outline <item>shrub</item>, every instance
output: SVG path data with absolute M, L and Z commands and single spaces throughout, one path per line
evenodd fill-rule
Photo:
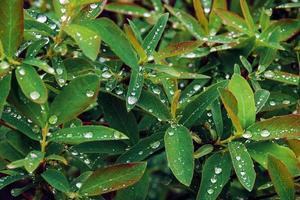
M 140 1 L 72 0 L 42 0 L 38 1 L 0 0 L 0 109 L 1 117 L 0 166 L 1 170 L 0 189 L 6 200 L 10 194 L 17 199 L 112 199 L 120 200 L 167 199 L 195 199 L 200 200 L 223 199 L 261 199 L 276 198 L 292 200 L 299 194 L 300 117 L 299 90 L 300 36 L 299 3 L 289 3 L 285 1 L 241 1 L 210 0 L 162 1 L 158 0 Z

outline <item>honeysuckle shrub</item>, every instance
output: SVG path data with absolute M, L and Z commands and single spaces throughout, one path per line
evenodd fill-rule
M 202 200 L 225 199 L 274 199 L 293 200 L 299 196 L 300 114 L 299 92 L 300 34 L 300 3 L 296 1 L 196 0 L 182 0 L 167 1 L 153 0 L 137 1 L 129 0 L 117 1 L 95 0 L 0 0 L 0 108 L 1 118 L 0 135 L 0 179 L 1 199 L 107 199 L 126 200 L 191 199 Z

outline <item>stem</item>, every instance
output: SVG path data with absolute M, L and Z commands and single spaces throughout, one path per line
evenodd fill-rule
M 218 140 L 215 144 L 220 145 L 225 144 L 231 142 L 231 141 L 236 139 L 241 138 L 242 134 L 235 134 L 237 135 L 233 135 L 224 140 L 220 140 L 222 141 Z
M 41 152 L 45 152 L 46 147 L 48 143 L 46 140 L 49 128 L 48 127 L 48 122 L 43 129 L 42 127 L 42 139 L 40 143 L 41 145 Z

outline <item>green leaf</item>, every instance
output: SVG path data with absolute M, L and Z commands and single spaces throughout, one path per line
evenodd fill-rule
M 15 54 L 17 50 L 23 39 L 24 22 L 23 9 L 23 0 L 1 0 L 0 3 L 0 40 L 2 43 L 5 54 L 10 57 L 14 57 Z
M 50 114 L 49 123 L 53 125 L 56 124 L 61 124 L 70 120 L 74 118 L 85 110 L 91 103 L 95 101 L 99 90 L 99 77 L 91 74 L 92 75 L 87 75 L 78 77 L 72 80 L 67 86 L 63 88 L 59 95 L 56 96 L 52 103 L 50 107 Z M 70 96 L 73 99 L 70 102 Z
M 294 115 L 293 114 L 289 115 L 279 116 L 264 120 L 256 123 L 247 128 L 246 134 L 249 136 L 249 139 L 258 141 L 263 140 L 268 140 L 278 138 L 296 138 L 300 136 L 300 115 Z
M 143 70 L 142 68 L 138 70 L 132 69 L 131 73 L 130 80 L 126 97 L 126 103 L 127 111 L 129 112 L 137 103 L 140 97 L 143 87 L 144 81 L 144 77 Z
M 155 49 L 159 42 L 163 33 L 168 20 L 169 14 L 167 13 L 165 14 L 164 14 L 158 19 L 156 23 L 150 31 L 146 36 L 143 42 L 142 46 L 145 50 L 148 56 L 152 55 L 152 53 Z
M 276 191 L 280 197 L 280 199 L 293 200 L 295 199 L 295 187 L 293 179 L 286 166 L 279 160 L 275 157 L 269 154 L 268 159 L 268 171 L 271 179 Z
M 13 176 L 9 176 L 1 177 L 0 180 L 0 190 L 1 190 L 5 187 L 12 183 L 16 182 L 17 181 L 26 179 L 29 176 L 25 175 L 11 175 Z
M 220 0 L 216 1 L 213 1 L 212 10 L 209 15 L 209 22 L 208 26 L 210 35 L 215 35 L 219 30 L 221 28 L 222 22 L 221 18 L 216 14 L 215 10 L 218 9 L 227 9 L 227 1 L 225 0 Z
M 33 67 L 28 65 L 23 65 L 19 67 L 18 67 L 16 71 L 15 72 L 17 80 L 21 89 L 26 97 L 32 101 L 39 104 L 42 104 L 46 102 L 48 98 L 48 92 L 46 87 L 39 75 Z
M 67 179 L 62 172 L 54 169 L 48 169 L 48 170 L 42 173 L 41 175 L 45 181 L 51 185 L 53 187 L 59 191 L 66 193 L 70 192 L 70 188 L 69 183 Z
M 250 31 L 251 30 L 253 32 L 257 31 L 256 30 L 256 28 L 252 17 L 250 13 L 250 11 L 246 0 L 240 0 L 241 9 L 245 19 L 245 21 Z
M 99 36 L 93 31 L 83 26 L 75 24 L 71 24 L 69 25 L 64 27 L 64 31 L 75 40 L 78 45 L 82 50 L 85 55 L 92 60 L 94 60 L 96 59 L 99 52 L 100 47 L 100 43 L 101 41 Z
M 68 161 L 63 157 L 58 155 L 53 154 L 48 156 L 44 159 L 49 160 L 51 160 L 58 161 L 66 165 L 67 165 Z
M 0 79 L 0 92 L 1 90 L 0 95 L 0 119 L 2 114 L 2 113 L 4 106 L 4 105 L 6 102 L 7 97 L 10 91 L 11 85 L 11 75 L 8 75 L 4 77 L 5 78 Z
M 256 176 L 256 174 L 254 168 L 253 162 L 246 148 L 243 143 L 239 142 L 231 142 L 228 144 L 228 148 L 230 153 L 233 166 L 237 176 L 240 182 L 248 191 L 252 191 L 255 182 Z
M 206 144 L 197 149 L 194 153 L 194 158 L 198 159 L 206 155 L 207 155 L 212 152 L 214 148 L 213 145 L 209 144 Z
M 33 42 L 28 48 L 26 52 L 26 58 L 34 58 L 40 51 L 43 47 L 49 43 L 49 39 L 47 38 L 40 38 L 42 39 Z
M 141 139 L 137 144 L 133 146 L 127 151 L 120 156 L 117 160 L 118 163 L 133 162 L 141 161 L 145 159 L 156 152 L 162 149 L 164 146 L 163 142 L 164 132 L 161 132 L 153 134 L 151 136 Z
M 37 67 L 46 72 L 53 75 L 55 74 L 55 70 L 47 64 L 47 62 L 37 59 L 33 58 L 31 58 L 23 60 L 23 64 L 25 64 Z
M 24 166 L 26 170 L 30 173 L 34 172 L 43 160 L 44 158 L 44 153 L 43 153 L 39 151 L 34 151 L 36 150 L 29 152 L 29 154 L 25 157 L 24 162 Z
M 247 34 L 251 36 L 252 35 L 252 31 L 248 29 L 248 27 L 244 19 L 242 18 L 238 15 L 232 12 L 226 10 L 220 9 L 215 9 L 216 14 L 221 18 L 224 24 L 237 30 L 243 33 Z
M 203 168 L 202 172 L 202 176 L 199 190 L 196 199 L 199 200 L 205 199 L 206 200 L 213 200 L 217 199 L 222 190 L 222 189 L 229 180 L 230 178 L 232 165 L 230 159 L 230 157 L 228 153 L 224 154 L 220 153 L 216 153 L 208 158 L 205 162 Z
M 226 89 L 222 88 L 218 88 L 219 93 L 224 106 L 227 112 L 227 113 L 231 120 L 233 125 L 238 133 L 242 133 L 243 131 L 240 121 L 237 115 L 238 108 L 236 99 L 230 91 Z
M 231 79 L 228 85 L 228 89 L 230 90 L 235 97 L 237 101 L 238 110 L 238 114 L 237 114 L 243 128 L 247 127 L 255 122 L 256 111 L 254 97 L 253 91 L 247 81 L 241 76 L 237 74 L 234 74 Z M 240 92 L 243 91 L 242 93 Z
M 133 144 L 137 143 L 139 139 L 139 135 L 137 122 L 133 113 L 134 112 L 127 112 L 125 103 L 121 100 L 107 93 L 100 93 L 100 97 L 99 98 L 101 102 L 102 108 L 103 106 L 104 116 L 105 120 L 109 122 L 110 126 L 110 127 L 122 132 L 127 135 L 130 139 L 131 143 Z
M 148 112 L 159 120 L 164 121 L 168 121 L 170 118 L 171 120 L 171 114 L 168 108 L 162 103 L 158 97 L 151 92 L 150 92 L 143 90 L 141 94 L 140 98 L 137 104 L 137 106 Z
M 49 141 L 60 142 L 68 144 L 79 144 L 85 142 L 98 141 L 113 140 L 117 140 L 128 139 L 128 137 L 122 133 L 113 129 L 103 126 L 96 126 L 90 125 L 92 126 L 84 126 L 80 127 L 68 128 L 61 129 L 57 131 L 51 135 Z
M 293 74 L 285 72 L 274 70 L 269 70 L 264 72 L 264 78 L 269 79 L 271 80 L 280 82 L 292 85 L 294 85 L 298 86 L 300 83 L 300 76 L 296 74 Z
M 252 67 L 248 60 L 243 56 L 240 56 L 240 60 L 244 67 L 248 72 L 249 73 L 253 72 L 252 71 Z
M 79 24 L 87 27 L 91 30 L 97 33 L 100 37 L 111 49 L 124 63 L 134 69 L 138 69 L 139 68 L 137 55 L 134 49 L 124 33 L 122 31 L 113 21 L 107 18 L 101 18 L 101 19 L 86 21 L 81 24 Z
M 175 8 L 173 8 L 167 5 L 165 5 L 165 6 L 169 12 L 177 18 L 185 27 L 195 38 L 199 39 L 203 39 L 204 35 L 205 37 L 205 32 L 203 28 L 202 28 L 200 24 L 194 17 L 187 13 L 182 10 Z
M 128 145 L 122 140 L 115 140 L 111 141 L 105 140 L 106 141 L 102 141 L 88 142 L 82 143 L 74 146 L 71 148 L 79 152 L 86 153 L 97 153 L 113 155 L 118 154 L 122 154 L 128 147 Z
M 144 8 L 138 5 L 131 3 L 110 3 L 105 6 L 105 10 L 114 12 L 128 15 L 139 16 L 149 17 L 150 15 L 150 14 L 147 9 Z
M 224 127 L 223 122 L 223 118 L 222 114 L 221 105 L 219 100 L 215 100 L 212 104 L 211 106 L 211 110 L 213 119 L 215 125 L 216 131 L 219 137 L 221 137 L 222 136 Z
M 300 6 L 300 2 L 296 2 L 298 3 L 285 3 L 278 6 L 275 8 L 299 8 Z
M 185 126 L 177 126 L 171 127 L 166 131 L 164 139 L 167 158 L 169 167 L 177 179 L 184 185 L 189 186 L 191 183 L 193 176 L 194 168 L 193 147 L 193 143 L 191 135 L 189 131 Z
M 122 164 L 111 166 L 104 168 L 96 170 L 82 185 L 78 193 L 83 196 L 94 196 L 106 193 L 124 188 L 132 185 L 138 181 L 143 175 L 146 168 L 146 162 L 141 162 L 139 163 L 134 163 Z
M 254 93 L 254 94 L 256 109 L 256 113 L 258 113 L 264 106 L 268 100 L 269 96 L 270 96 L 270 92 L 268 90 L 260 89 L 258 90 Z
M 13 169 L 21 167 L 25 166 L 24 165 L 24 161 L 26 160 L 23 159 L 18 160 L 14 161 L 7 165 L 8 170 L 9 169 Z
M 190 127 L 199 119 L 209 105 L 220 96 L 219 95 L 217 89 L 217 88 L 221 87 L 224 88 L 229 83 L 226 81 L 222 81 L 218 83 L 216 83 L 208 88 L 203 92 L 195 97 L 184 109 L 182 113 L 182 118 L 180 119 L 180 123 L 184 124 L 185 126 Z
M 298 162 L 297 158 L 295 154 L 290 148 L 273 143 L 269 141 L 255 143 L 247 145 L 248 152 L 250 153 L 251 157 L 263 167 L 267 170 L 267 160 L 268 154 L 272 155 L 277 158 L 281 160 L 287 167 L 290 173 L 294 176 L 299 176 L 300 174 L 300 170 L 298 166 Z

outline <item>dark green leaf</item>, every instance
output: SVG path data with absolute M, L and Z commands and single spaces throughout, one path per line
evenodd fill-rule
M 59 191 L 66 193 L 70 192 L 70 188 L 69 183 L 67 179 L 62 172 L 59 171 L 54 169 L 48 169 L 47 171 L 43 172 L 41 176 L 45 179 L 46 183 L 47 182 L 53 187 Z

